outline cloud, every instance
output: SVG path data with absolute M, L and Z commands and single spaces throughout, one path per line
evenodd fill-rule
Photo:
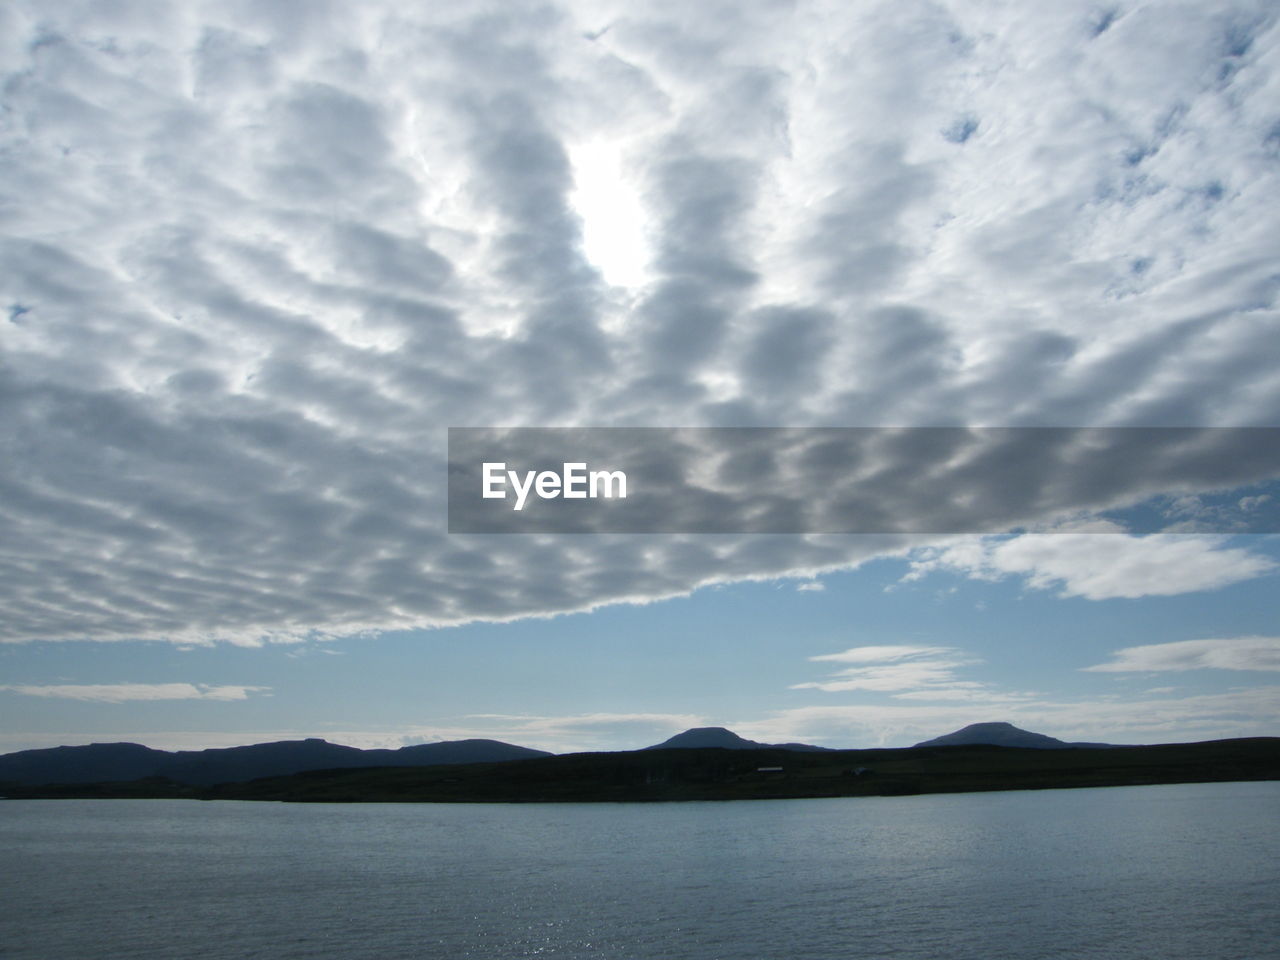
M 1123 648 L 1114 652 L 1112 661 L 1084 668 L 1088 671 L 1101 672 L 1182 671 L 1204 669 L 1221 669 L 1251 671 L 1280 671 L 1280 637 L 1248 636 L 1242 637 L 1180 641 Z
M 0 686 L 0 690 L 31 696 L 108 703 L 171 700 L 239 701 L 248 699 L 251 694 L 270 694 L 271 687 L 235 685 L 217 685 L 182 683 L 143 684 L 139 683 L 120 683 L 116 684 L 8 685 Z
M 1249 524 L 1258 517 L 1263 509 L 1270 510 L 1274 498 L 1269 493 L 1241 497 L 1219 503 L 1207 502 L 1205 497 L 1186 495 L 1172 498 L 1162 513 L 1170 522 L 1164 528 L 1165 532 L 1207 533 L 1222 532 L 1249 532 Z
M 842 652 L 809 657 L 809 661 L 820 662 L 829 661 L 834 662 L 860 664 L 914 660 L 922 658 L 946 656 L 953 653 L 953 648 L 932 646 L 894 645 L 868 645 L 848 649 Z
M 1026 693 L 998 692 L 987 683 L 960 679 L 959 670 L 982 662 L 950 647 L 901 645 L 870 645 L 851 648 L 842 652 L 809 657 L 809 661 L 851 664 L 829 676 L 826 680 L 793 684 L 790 689 L 814 689 L 826 692 L 866 691 L 888 693 L 895 699 L 937 701 L 980 700 L 988 704 L 1020 702 L 1033 696 Z
M 1024 578 L 1027 586 L 1037 589 L 1055 589 L 1064 597 L 1077 596 L 1092 600 L 1165 596 L 1216 589 L 1271 573 L 1278 566 L 1271 559 L 1239 547 L 1225 547 L 1225 538 L 1216 536 L 1162 535 L 1142 536 L 1061 533 L 1040 535 L 1032 534 L 1005 539 L 979 538 L 961 540 L 943 547 L 927 548 L 915 554 L 904 580 L 912 581 L 939 570 L 981 580 L 996 580 L 1013 576 Z
M 906 548 L 904 538 L 462 538 L 445 533 L 444 440 L 448 425 L 1269 425 L 1280 417 L 1276 299 L 1275 9 L 1249 1 L 1126 10 L 1099 33 L 1095 13 L 1075 5 L 867 4 L 839 7 L 738 4 L 474 4 L 463 10 L 376 2 L 291 8 L 192 2 L 136 13 L 126 6 L 27 0 L 0 12 L 0 68 L 4 73 L 5 228 L 0 240 L 0 640 L 260 641 L 545 615 L 678 595 L 716 581 L 818 574 Z M 642 211 L 646 257 L 631 287 L 612 286 L 587 255 L 572 158 L 593 144 L 621 156 L 618 174 Z M 1261 562 L 1220 548 L 1161 552 L 1167 582 L 1188 589 L 1258 574 Z M 1153 475 L 1192 495 L 1225 482 L 1205 473 L 1073 471 L 1045 458 L 1041 472 L 1122 498 L 1146 492 Z M 1113 595 L 1078 563 L 1023 545 L 991 560 L 1088 596 Z M 1120 590 L 1162 592 L 1129 546 Z

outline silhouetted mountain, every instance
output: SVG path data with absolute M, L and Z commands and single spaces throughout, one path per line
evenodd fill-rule
M 649 750 L 678 748 L 683 749 L 693 749 L 716 748 L 742 750 L 779 749 L 801 751 L 824 751 L 830 748 L 799 743 L 767 744 L 748 740 L 722 727 L 692 728 L 676 735 L 661 743 L 642 749 Z
M 163 753 L 138 744 L 124 742 L 30 750 L 0 756 L 0 781 L 28 783 L 88 783 L 117 780 L 132 780 L 154 775 Z
M 954 746 L 975 744 L 1044 749 L 1093 748 L 1105 748 L 1113 745 L 1099 743 L 1065 742 L 1053 737 L 1024 730 L 1006 722 L 988 722 L 972 724 L 952 733 L 915 744 L 916 747 Z
M 127 781 L 150 777 L 163 777 L 184 784 L 207 785 L 294 774 L 313 770 L 363 768 L 387 766 L 404 767 L 496 762 L 551 755 L 546 752 L 490 740 L 475 739 L 415 745 L 394 750 L 382 749 L 363 750 L 311 738 L 299 741 L 288 741 L 194 751 L 167 752 L 131 743 L 95 744 L 23 751 L 0 756 L 0 781 L 31 784 Z
M 497 763 L 366 769 L 333 769 L 210 786 L 183 784 L 157 777 L 121 783 L 23 785 L 7 783 L 0 792 L 11 798 L 61 797 L 222 799 L 329 802 L 469 802 L 707 800 L 824 797 L 900 796 L 927 793 L 1040 789 L 1280 779 L 1280 738 L 1256 738 L 1188 744 L 1068 749 L 1021 748 L 981 744 L 937 747 L 827 751 L 707 748 L 647 750 L 550 756 Z

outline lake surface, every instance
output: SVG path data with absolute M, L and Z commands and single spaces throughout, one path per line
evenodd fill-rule
M 1280 956 L 1280 783 L 1269 782 L 847 799 L 652 804 L 352 805 L 121 800 L 0 801 L 0 958 L 51 960 L 98 958 L 600 958 L 670 960 L 847 960 L 864 957 L 932 960 L 1064 958 L 1246 960 Z

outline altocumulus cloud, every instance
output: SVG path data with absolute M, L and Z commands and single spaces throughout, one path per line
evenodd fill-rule
M 444 428 L 451 425 L 1271 425 L 1280 419 L 1277 255 L 1276 8 L 1260 0 L 1132 7 L 1100 21 L 1092 4 L 864 3 L 837 7 L 715 3 L 485 5 L 6 3 L 0 12 L 6 229 L 0 240 L 0 594 L 4 640 L 140 638 L 247 642 L 539 615 L 674 595 L 717 580 L 815 574 L 907 546 L 901 539 L 713 537 L 463 538 L 444 533 Z M 596 155 L 617 156 L 618 188 L 638 211 L 627 287 L 612 286 L 583 250 L 601 215 L 577 188 Z M 1108 595 L 1059 558 L 1002 549 L 982 566 L 1033 572 L 1085 595 Z

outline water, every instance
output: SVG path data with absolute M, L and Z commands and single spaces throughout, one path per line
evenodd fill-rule
M 307 805 L 180 801 L 5 801 L 0 808 L 0 957 L 51 960 L 96 958 L 571 958 L 729 960 L 889 958 L 1016 960 L 1059 958 L 1260 960 L 1280 953 L 1280 783 L 1236 783 L 889 798 L 664 804 L 554 805 Z

